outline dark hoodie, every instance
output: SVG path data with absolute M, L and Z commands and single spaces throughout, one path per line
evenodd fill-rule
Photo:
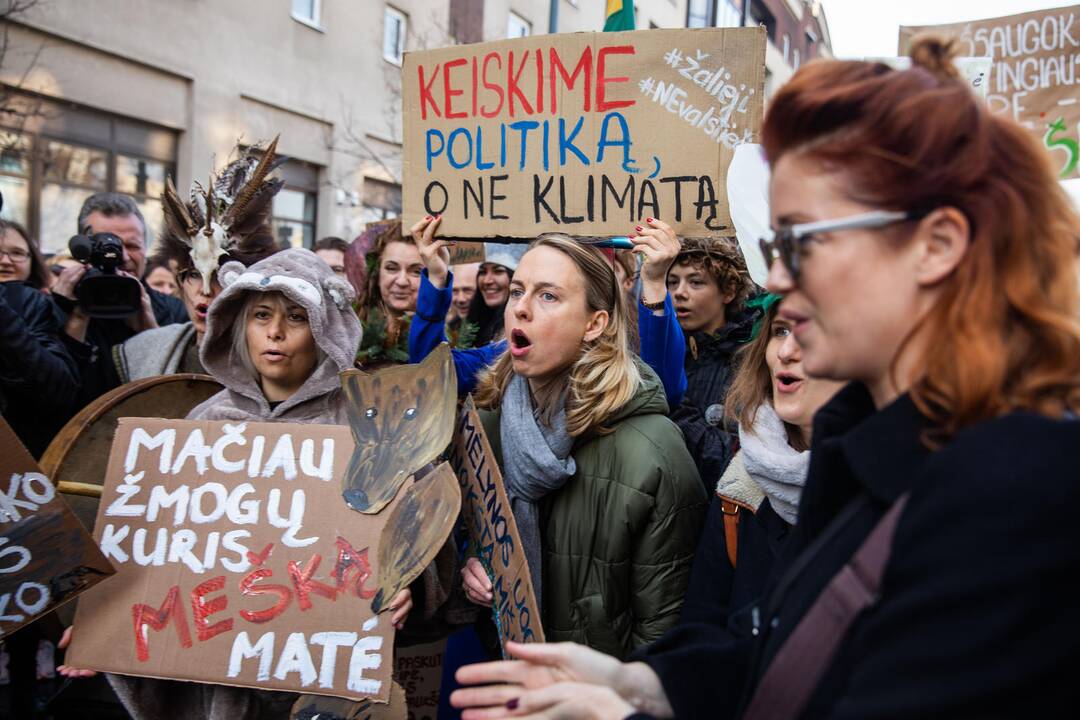
M 734 353 L 749 340 L 753 325 L 759 314 L 757 311 L 743 311 L 715 333 L 695 332 L 688 336 L 685 362 L 687 386 L 681 405 L 670 416 L 682 431 L 706 491 L 710 495 L 737 449 L 737 428 L 727 428 L 723 422 L 723 403 L 735 373 Z

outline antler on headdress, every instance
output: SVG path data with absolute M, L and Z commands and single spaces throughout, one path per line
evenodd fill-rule
M 268 175 L 287 159 L 276 156 L 277 135 L 259 158 L 256 149 L 249 150 L 245 155 L 226 166 L 216 180 L 212 176 L 205 189 L 197 182 L 193 183 L 190 203 L 181 202 L 170 177 L 166 179 L 166 187 L 162 197 L 166 229 L 175 241 L 183 243 L 189 250 L 192 263 L 202 276 L 204 292 L 209 294 L 212 277 L 218 266 L 220 257 L 234 248 L 238 237 L 254 231 L 267 222 L 266 212 L 271 200 L 284 184 L 281 179 L 268 179 Z

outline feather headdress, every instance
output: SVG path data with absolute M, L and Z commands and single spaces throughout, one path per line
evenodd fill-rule
M 182 201 L 171 179 L 167 178 L 162 200 L 165 225 L 163 239 L 165 255 L 175 257 L 183 265 L 194 267 L 202 277 L 204 293 L 209 294 L 212 278 L 224 255 L 241 261 L 258 259 L 274 252 L 274 240 L 269 225 L 269 219 L 272 199 L 285 182 L 268 176 L 287 159 L 276 156 L 277 136 L 261 154 L 258 148 L 250 148 L 238 159 L 230 163 L 204 187 L 198 182 L 193 183 L 189 202 Z

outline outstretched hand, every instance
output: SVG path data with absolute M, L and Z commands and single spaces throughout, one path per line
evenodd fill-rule
M 519 716 L 520 712 L 511 713 L 507 704 L 517 701 L 519 707 L 526 693 L 560 685 L 575 684 L 588 688 L 596 686 L 609 690 L 614 687 L 623 665 L 615 658 L 574 643 L 524 644 L 510 642 L 506 649 L 516 660 L 490 662 L 461 667 L 456 674 L 457 681 L 464 685 L 481 685 L 457 690 L 451 696 L 452 706 L 466 709 L 462 720 L 479 720 L 483 718 Z M 536 699 L 529 707 L 536 711 L 546 702 L 562 702 L 562 691 L 549 691 L 549 693 L 530 696 Z M 590 717 L 590 715 L 540 715 L 536 717 Z
M 436 240 L 434 236 L 441 221 L 442 215 L 425 217 L 410 228 L 410 233 L 416 244 L 422 260 L 428 272 L 429 281 L 438 289 L 443 289 L 446 285 L 449 269 L 449 241 L 443 240 Z

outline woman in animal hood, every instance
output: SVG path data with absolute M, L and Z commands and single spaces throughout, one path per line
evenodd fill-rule
M 226 263 L 218 272 L 224 289 L 209 310 L 206 336 L 200 351 L 201 361 L 208 372 L 225 385 L 225 389 L 192 410 L 188 419 L 209 420 L 251 420 L 335 424 L 346 424 L 345 400 L 338 375 L 351 367 L 362 336 L 361 324 L 352 308 L 354 292 L 348 282 L 334 275 L 329 266 L 308 249 L 294 248 L 276 254 L 247 268 L 237 262 Z M 291 347 L 285 339 L 276 337 L 272 322 L 261 319 L 273 305 L 284 303 L 286 325 L 294 320 L 292 315 L 304 315 L 315 345 L 314 356 L 305 358 L 303 350 Z M 304 380 L 286 397 L 289 382 L 303 377 L 302 371 L 311 369 Z M 245 352 L 250 345 L 262 349 L 258 352 Z

